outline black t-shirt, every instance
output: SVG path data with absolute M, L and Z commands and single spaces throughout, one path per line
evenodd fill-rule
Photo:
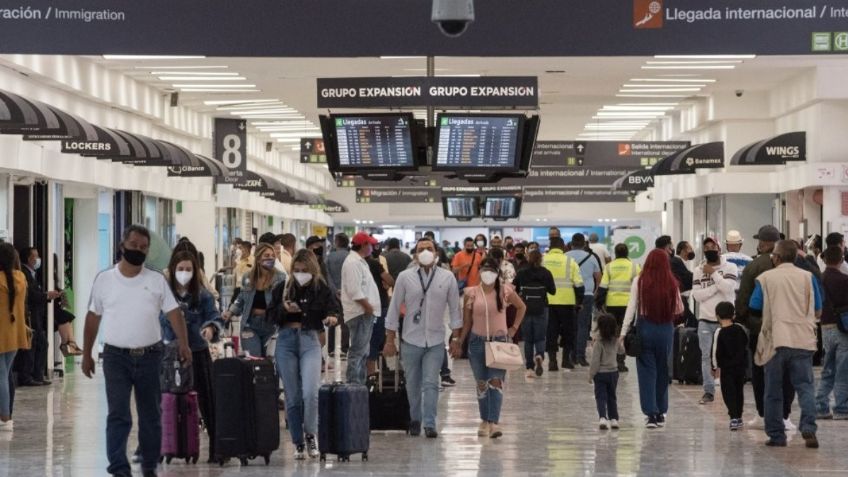
M 724 372 L 746 372 L 748 361 L 748 337 L 746 331 L 741 325 L 734 323 L 732 326 L 720 328 L 716 337 L 715 362 L 716 366 Z
M 385 308 L 388 308 L 389 300 L 387 291 L 383 284 L 382 278 L 381 276 L 384 271 L 378 258 L 368 257 L 366 260 L 369 266 L 373 278 L 378 289 L 381 302 Z

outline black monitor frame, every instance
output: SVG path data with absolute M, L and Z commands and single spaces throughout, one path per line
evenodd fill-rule
M 456 219 L 462 221 L 469 221 L 473 219 L 481 217 L 480 207 L 481 205 L 481 197 L 476 195 L 456 195 L 452 196 L 442 196 L 443 215 L 445 218 L 452 219 Z M 476 215 L 472 216 L 459 216 L 449 215 L 448 210 L 448 201 L 451 199 L 468 199 L 474 201 L 474 210 L 476 211 Z
M 432 171 L 450 172 L 455 173 L 460 177 L 472 180 L 490 180 L 492 176 L 500 174 L 511 174 L 520 172 L 523 152 L 523 144 L 527 117 L 522 113 L 503 114 L 475 113 L 439 113 L 437 117 L 433 145 L 434 149 Z M 443 117 L 466 118 L 516 118 L 519 122 L 517 130 L 515 156 L 511 167 L 472 167 L 440 166 L 438 162 L 438 156 L 441 122 Z
M 522 205 L 522 197 L 514 195 L 488 195 L 481 198 L 480 204 L 481 216 L 487 219 L 493 219 L 499 221 L 501 220 L 516 219 L 520 217 Z M 486 215 L 486 204 L 489 199 L 514 199 L 516 202 L 516 213 L 512 216 L 502 216 Z

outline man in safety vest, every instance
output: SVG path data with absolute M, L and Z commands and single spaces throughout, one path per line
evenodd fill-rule
M 544 256 L 543 266 L 551 272 L 558 292 L 553 295 L 548 294 L 549 312 L 547 334 L 547 349 L 549 356 L 549 371 L 558 371 L 557 358 L 557 352 L 560 345 L 559 340 L 563 349 L 562 367 L 566 369 L 574 369 L 574 347 L 578 325 L 576 313 L 577 304 L 582 302 L 585 289 L 577 261 L 565 254 L 565 243 L 561 237 L 551 237 L 550 242 L 550 251 Z
M 617 320 L 619 333 L 630 297 L 633 280 L 637 277 L 641 270 L 638 264 L 634 263 L 628 258 L 629 252 L 627 245 L 620 243 L 614 247 L 615 260 L 605 265 L 596 302 L 597 308 L 605 308 L 607 312 L 614 316 Z M 617 357 L 619 372 L 627 372 L 629 368 L 625 367 L 625 354 L 619 353 Z

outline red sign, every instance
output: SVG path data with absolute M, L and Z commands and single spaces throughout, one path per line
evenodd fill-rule
M 619 143 L 618 146 L 618 155 L 621 156 L 627 156 L 631 155 L 632 149 L 631 150 L 631 145 L 628 143 Z
M 663 0 L 634 0 L 633 20 L 635 29 L 658 29 L 663 27 Z

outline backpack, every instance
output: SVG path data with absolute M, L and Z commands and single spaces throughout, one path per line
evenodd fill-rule
M 542 285 L 534 282 L 533 284 L 521 287 L 520 295 L 526 306 L 527 307 L 526 314 L 531 315 L 539 315 L 543 313 L 547 306 L 547 289 Z

